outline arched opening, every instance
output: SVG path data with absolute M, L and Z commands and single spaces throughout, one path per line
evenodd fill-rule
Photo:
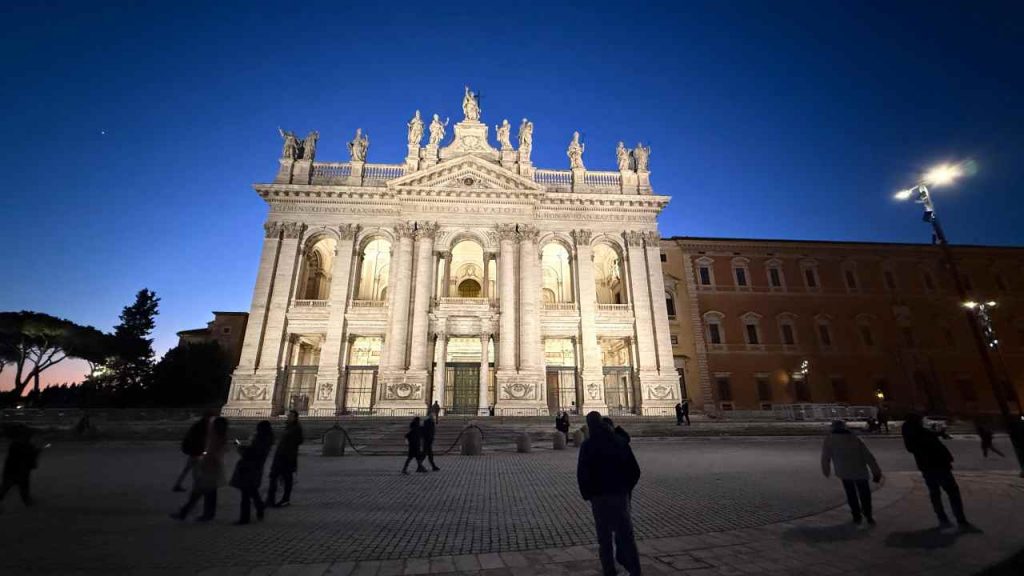
M 601 304 L 625 304 L 626 300 L 622 272 L 621 259 L 617 251 L 609 245 L 599 244 L 593 248 L 593 255 L 597 302 Z
M 356 299 L 382 301 L 386 299 L 389 279 L 389 271 L 391 256 L 391 242 L 383 238 L 377 238 L 366 244 L 361 255 L 360 273 Z
M 480 298 L 484 296 L 482 288 L 484 284 L 484 254 L 482 246 L 473 240 L 463 240 L 456 243 L 451 250 L 451 270 L 447 294 L 456 294 L 460 297 L 471 298 Z
M 340 398 L 342 413 L 351 414 L 368 414 L 372 411 L 376 388 L 378 370 L 383 344 L 383 339 L 379 337 L 368 337 L 361 336 L 351 339 L 346 368 L 344 396 Z
M 557 242 L 552 242 L 545 245 L 542 250 L 542 276 L 543 280 L 542 293 L 545 303 L 566 303 L 573 302 L 573 284 L 572 271 L 569 251 L 561 244 Z
M 336 246 L 336 242 L 334 238 L 325 237 L 320 239 L 310 246 L 305 252 L 302 263 L 301 283 L 297 292 L 299 300 L 326 300 L 329 296 L 332 269 Z
M 599 338 L 599 344 L 601 348 L 604 379 L 605 398 L 610 414 L 624 414 L 636 412 L 637 407 L 637 397 L 632 370 L 631 340 L 624 338 Z

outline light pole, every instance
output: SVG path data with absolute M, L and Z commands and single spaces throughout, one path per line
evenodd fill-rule
M 924 211 L 923 220 L 932 226 L 934 243 L 939 245 L 944 261 L 952 278 L 961 304 L 970 302 L 967 292 L 942 227 L 937 217 L 934 205 L 928 189 L 928 185 L 937 186 L 949 184 L 963 173 L 958 165 L 943 165 L 933 169 L 925 174 L 921 182 L 912 188 L 897 192 L 893 198 L 903 201 L 911 199 L 922 205 Z M 982 317 L 976 314 L 979 306 L 964 306 L 972 335 L 981 358 L 988 379 L 1015 451 L 1022 476 L 1024 476 L 1024 442 L 1021 441 L 1017 424 L 1011 416 L 1003 387 L 1000 382 L 989 349 L 999 343 L 993 337 L 994 345 L 990 345 L 986 338 Z M 987 320 L 987 308 L 982 310 Z M 991 326 L 986 330 L 991 334 Z

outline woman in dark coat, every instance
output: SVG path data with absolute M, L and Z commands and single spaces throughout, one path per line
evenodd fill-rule
M 227 445 L 228 420 L 223 417 L 217 417 L 212 422 L 207 437 L 205 450 L 193 470 L 193 483 L 192 490 L 186 503 L 177 513 L 171 515 L 173 519 L 184 520 L 199 500 L 203 498 L 203 512 L 197 521 L 210 521 L 215 517 L 218 489 L 226 483 L 224 468 L 224 457 Z
M 402 470 L 402 474 L 408 474 L 407 469 L 410 462 L 415 458 L 417 462 L 417 472 L 427 472 L 427 469 L 423 466 L 422 441 L 422 428 L 420 422 L 419 416 L 413 418 L 410 424 L 410 431 L 405 435 L 408 445 L 407 459 Z
M 238 449 L 241 457 L 237 463 L 230 484 L 241 491 L 241 503 L 240 516 L 236 524 L 242 525 L 250 522 L 250 506 L 255 505 L 257 520 L 264 520 L 265 505 L 259 494 L 259 490 L 264 470 L 264 466 L 274 440 L 274 435 L 269 421 L 264 420 L 257 424 L 255 435 L 248 445 L 240 445 Z
M 303 442 L 304 438 L 297 410 L 289 411 L 284 433 L 275 452 L 270 472 L 269 487 L 266 502 L 269 507 L 282 507 L 289 506 L 294 476 L 297 471 L 297 463 L 299 447 Z M 281 501 L 276 501 L 277 484 L 279 479 L 283 480 L 284 491 Z

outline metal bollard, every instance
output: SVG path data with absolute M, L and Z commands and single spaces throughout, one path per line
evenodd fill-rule
M 473 456 L 482 454 L 482 433 L 477 427 L 467 427 L 462 434 L 461 454 Z
M 565 450 L 567 446 L 567 442 L 566 437 L 562 432 L 556 432 L 553 437 L 553 446 L 552 446 L 554 450 Z
M 325 433 L 323 440 L 322 456 L 331 457 L 340 457 L 345 455 L 345 433 L 341 428 L 333 427 Z
M 522 432 L 517 436 L 516 443 L 517 447 L 517 451 L 521 453 L 528 453 L 532 451 L 532 444 L 528 432 Z

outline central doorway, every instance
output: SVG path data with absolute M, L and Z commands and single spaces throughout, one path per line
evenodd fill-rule
M 449 414 L 477 414 L 479 403 L 480 369 L 479 363 L 474 364 L 468 363 L 456 363 L 446 365 L 445 412 Z

